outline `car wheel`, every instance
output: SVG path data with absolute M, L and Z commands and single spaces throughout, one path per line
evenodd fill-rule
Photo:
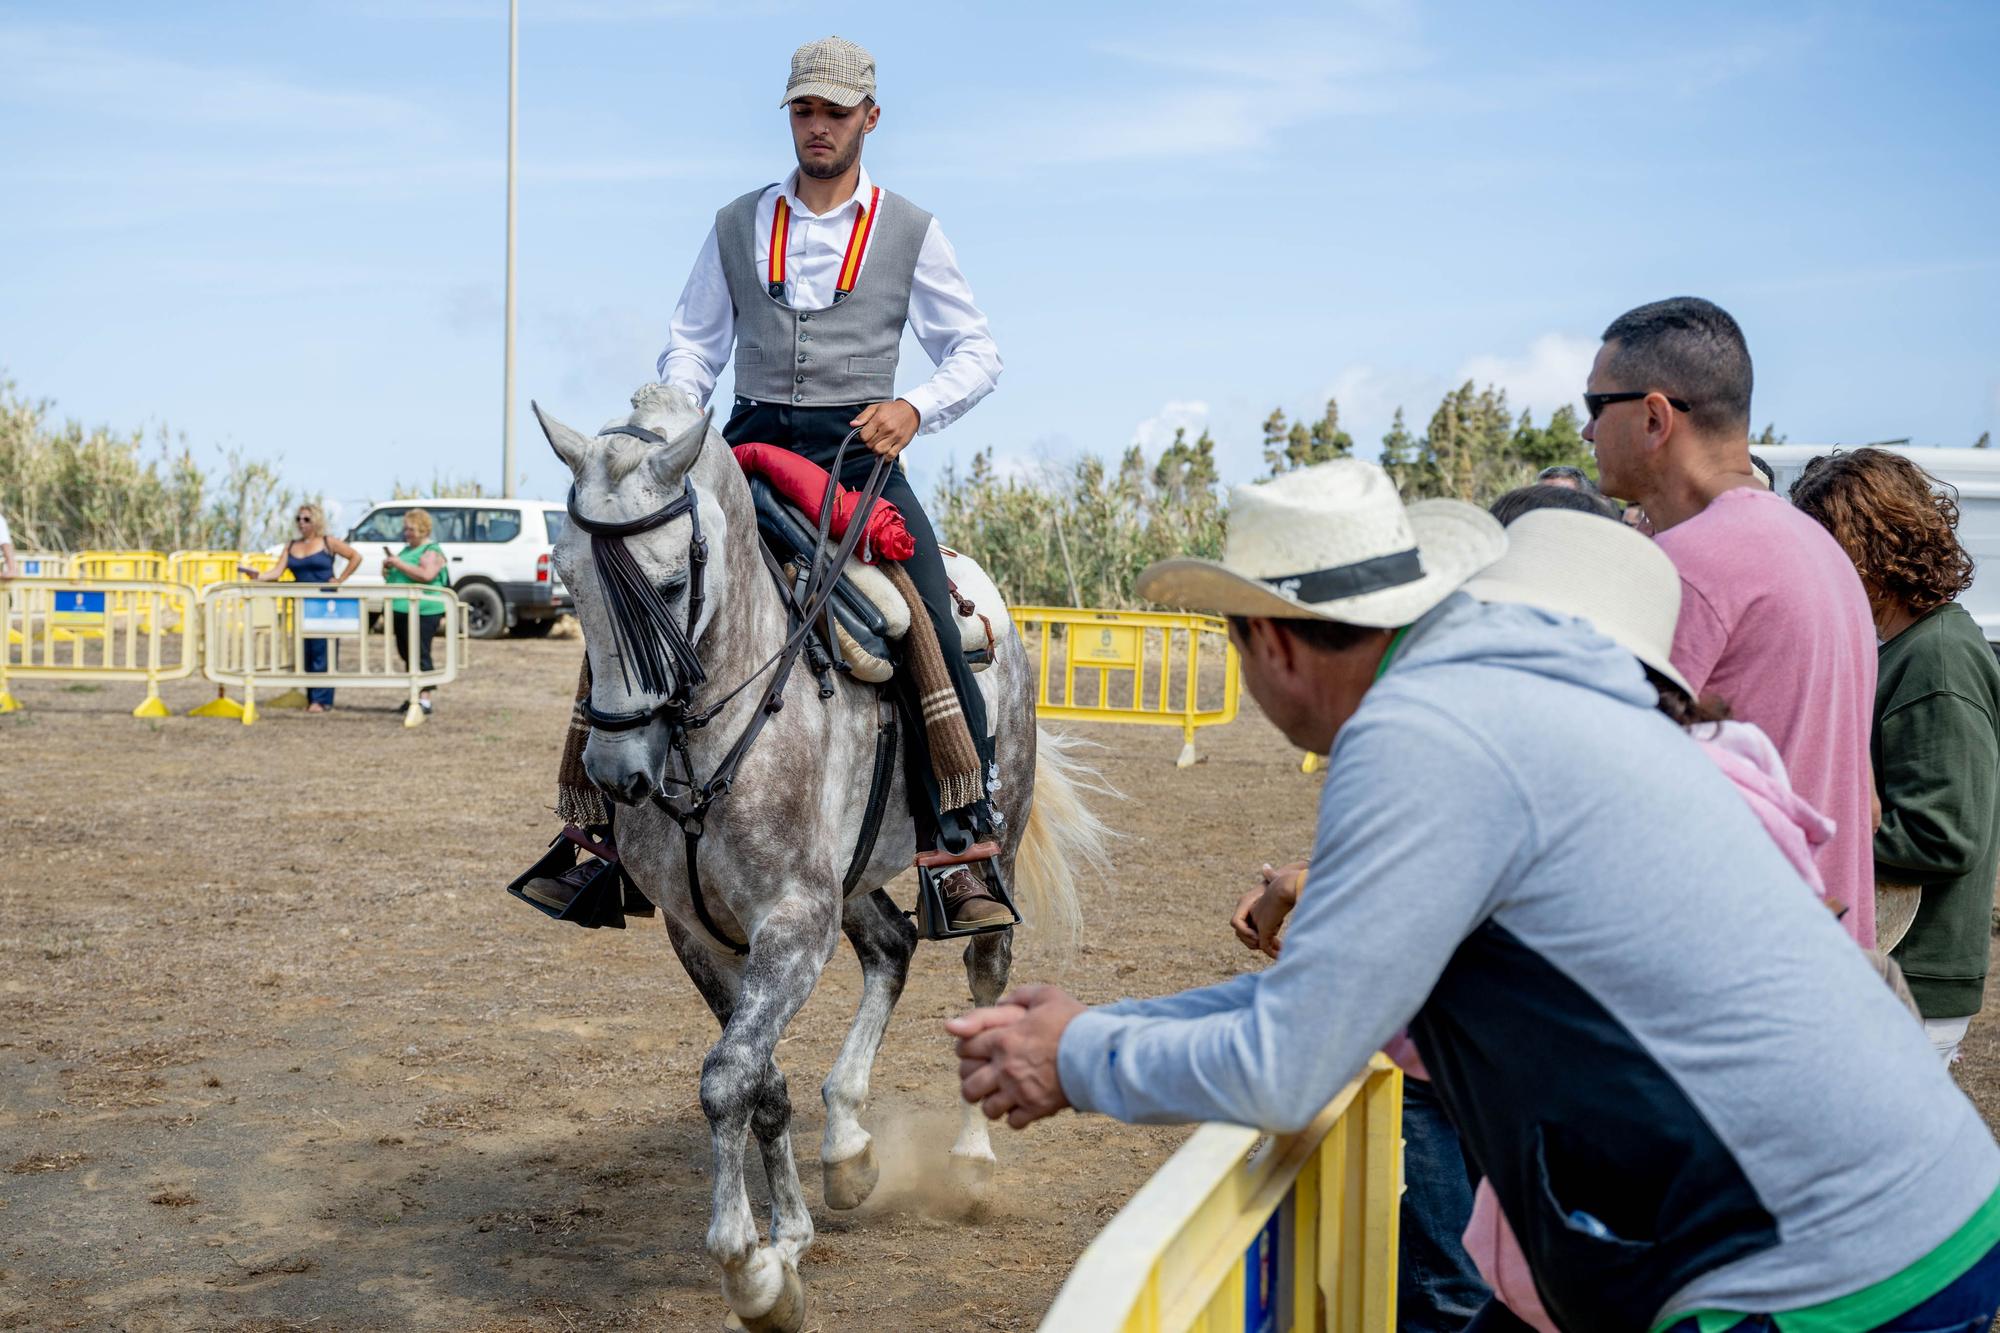
M 559 621 L 555 616 L 541 619 L 527 619 L 517 620 L 512 632 L 516 637 L 533 638 L 546 638 L 552 633 Z
M 459 598 L 468 610 L 469 632 L 472 638 L 485 640 L 498 638 L 506 632 L 506 612 L 504 602 L 497 590 L 489 584 L 471 583 L 457 589 Z

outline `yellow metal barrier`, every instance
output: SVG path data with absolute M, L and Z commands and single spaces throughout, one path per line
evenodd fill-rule
M 1015 623 L 1039 627 L 1038 716 L 1047 719 L 1180 726 L 1185 742 L 1176 764 L 1184 768 L 1195 762 L 1194 735 L 1198 728 L 1230 722 L 1238 713 L 1240 682 L 1236 653 L 1223 619 L 1204 615 L 1027 606 L 1009 608 Z M 1206 692 L 1202 689 L 1204 656 L 1220 671 L 1219 686 Z
M 211 586 L 202 596 L 204 647 L 202 674 L 221 688 L 241 687 L 244 702 L 239 706 L 223 697 L 194 711 L 195 715 L 239 717 L 246 725 L 257 721 L 259 688 L 406 688 L 410 698 L 403 725 L 419 726 L 427 716 L 417 706 L 419 691 L 452 682 L 465 662 L 468 617 L 451 589 L 403 585 L 312 585 L 246 582 Z M 427 674 L 412 664 L 398 665 L 392 618 L 404 618 L 413 650 L 416 644 L 419 599 L 444 601 L 445 619 L 434 648 L 437 668 Z M 303 644 L 308 637 L 328 640 L 328 672 L 305 672 Z M 399 614 L 388 609 L 396 599 L 406 599 L 409 610 Z
M 1398 1249 L 1397 1219 L 1402 1182 L 1400 1071 L 1378 1054 L 1365 1074 L 1350 1085 L 1300 1134 L 1267 1138 L 1248 1128 L 1206 1124 L 1153 1176 L 1083 1253 L 1039 1329 L 1050 1333 L 1394 1333 Z
M 168 577 L 175 582 L 186 583 L 202 591 L 214 584 L 235 582 L 247 578 L 240 571 L 243 566 L 261 571 L 269 569 L 278 563 L 278 558 L 268 553 L 214 550 L 182 550 L 167 556 Z M 289 571 L 283 578 L 290 579 Z
M 111 582 L 77 579 L 0 582 L 0 622 L 8 626 L 7 644 L 0 651 L 0 714 L 20 708 L 9 687 L 10 678 L 78 681 L 146 681 L 147 697 L 134 711 L 134 717 L 168 717 L 168 712 L 158 693 L 159 681 L 190 677 L 198 663 L 195 633 L 197 594 L 188 586 L 163 582 Z
M 168 556 L 156 551 L 136 551 L 93 550 L 79 552 L 70 558 L 69 576 L 76 579 L 98 581 L 168 581 Z

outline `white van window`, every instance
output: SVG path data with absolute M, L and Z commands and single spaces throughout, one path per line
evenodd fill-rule
M 544 510 L 543 514 L 548 541 L 553 544 L 560 540 L 566 528 L 568 517 L 566 512 L 554 510 Z
M 486 543 L 502 543 L 514 540 L 521 532 L 521 518 L 518 510 L 502 509 L 478 509 L 460 512 L 470 517 L 469 533 L 463 540 Z
M 378 509 L 370 515 L 350 533 L 350 540 L 374 542 L 401 542 L 403 518 L 408 508 Z

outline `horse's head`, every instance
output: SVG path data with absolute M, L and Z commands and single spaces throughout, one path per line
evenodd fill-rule
M 633 413 L 608 424 L 596 437 L 585 436 L 535 409 L 549 444 L 574 473 L 569 522 L 554 547 L 553 562 L 573 595 L 592 670 L 592 734 L 583 757 L 590 779 L 615 800 L 631 805 L 649 798 L 667 774 L 671 721 L 677 710 L 691 705 L 704 676 L 697 647 L 715 612 L 721 578 L 704 558 L 725 540 L 721 507 L 695 485 L 691 473 L 710 435 L 708 420 L 677 391 L 650 384 L 633 396 Z

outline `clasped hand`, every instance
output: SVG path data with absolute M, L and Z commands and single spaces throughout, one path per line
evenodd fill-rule
M 1070 1022 L 1088 1007 L 1053 985 L 1030 985 L 1011 992 L 997 1005 L 976 1009 L 946 1022 L 946 1030 L 958 1038 L 962 1095 L 967 1102 L 980 1105 L 989 1120 L 1004 1117 L 1015 1130 L 1062 1110 L 1070 1104 L 1061 1086 L 1058 1056 L 1062 1034 Z

